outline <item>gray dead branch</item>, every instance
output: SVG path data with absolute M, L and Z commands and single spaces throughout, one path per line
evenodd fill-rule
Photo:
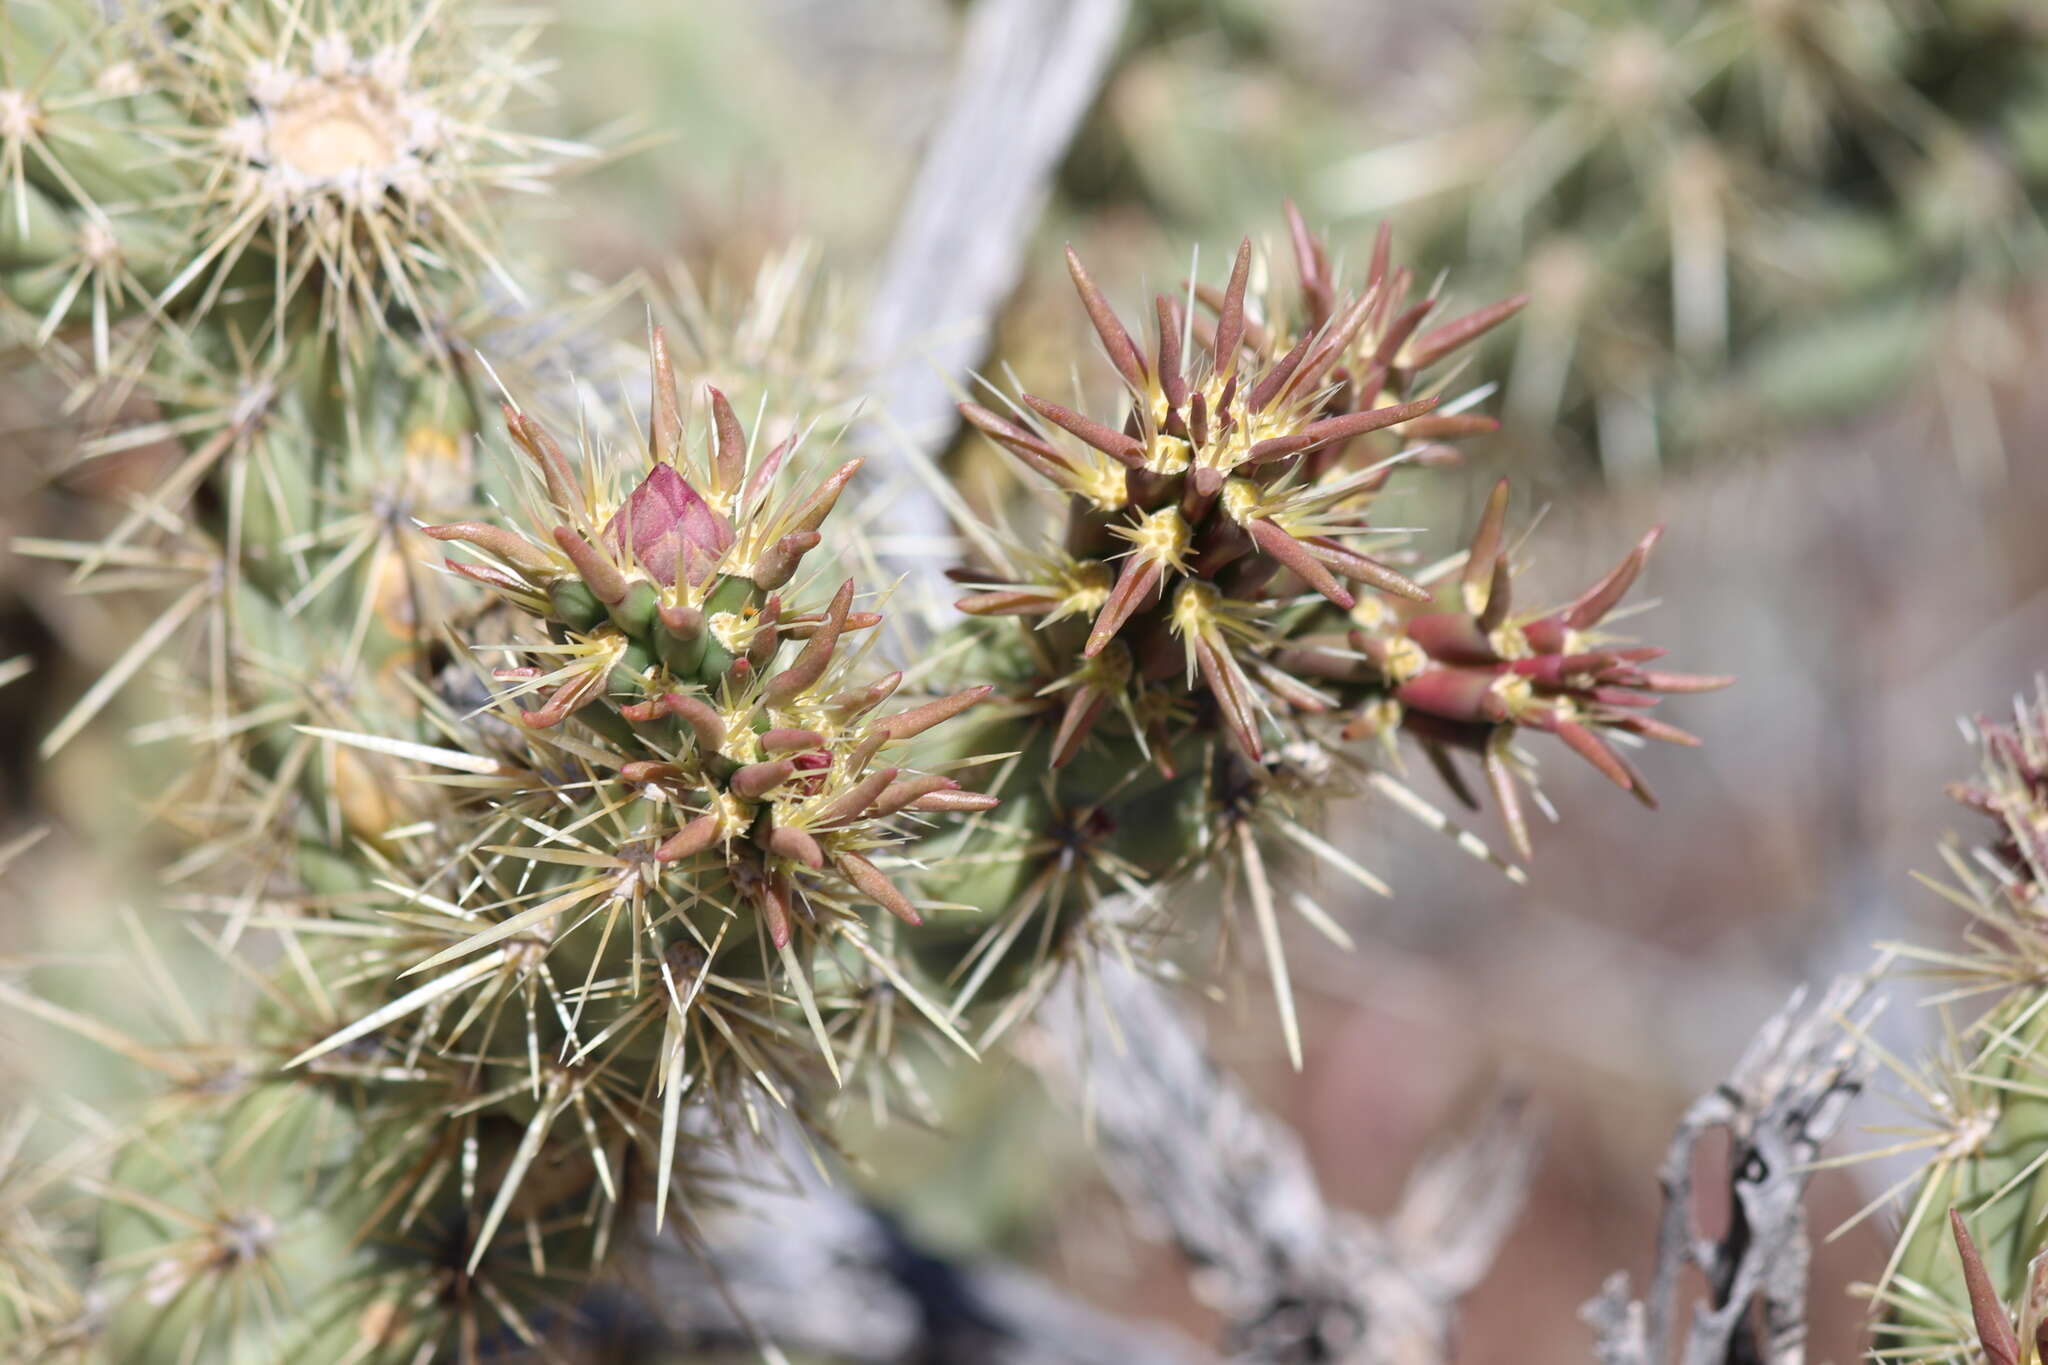
M 1538 1154 L 1533 1125 L 1516 1097 L 1500 1098 L 1469 1131 L 1417 1166 L 1392 1216 L 1377 1222 L 1327 1205 L 1298 1139 L 1215 1067 L 1189 1014 L 1152 980 L 1106 958 L 1085 976 L 1076 972 L 1042 1004 L 1025 1049 L 1085 1104 L 1101 1164 L 1138 1219 L 1164 1230 L 1198 1269 L 1197 1286 L 1228 1319 L 1227 1360 L 1244 1365 L 1440 1365 L 1451 1358 L 1457 1304 L 1483 1277 L 1522 1206 Z M 731 1172 L 732 1207 L 688 1237 L 646 1235 L 636 1302 L 652 1307 L 665 1349 L 759 1352 L 764 1346 L 855 1365 L 1198 1365 L 1216 1358 L 1162 1329 L 1118 1320 L 1025 1270 L 949 1259 L 919 1247 L 884 1214 L 820 1173 L 800 1143 L 786 1131 L 774 1149 L 741 1154 Z
M 883 563 L 893 572 L 928 581 L 944 565 L 951 532 L 947 512 L 928 484 L 904 463 L 937 455 L 956 424 L 956 386 L 986 356 L 995 320 L 1022 275 L 1025 255 L 1052 183 L 1078 125 L 1098 93 L 1124 27 L 1129 0 L 980 0 L 970 12 L 958 70 L 889 247 L 865 326 L 862 351 L 880 367 L 868 390 L 875 418 L 862 450 L 895 476 L 888 525 L 875 528 Z
M 1523 1205 L 1539 1146 L 1519 1099 L 1504 1097 L 1467 1133 L 1414 1170 L 1394 1215 L 1379 1223 L 1327 1206 L 1300 1142 L 1282 1121 L 1264 1112 L 1210 1061 L 1198 1025 L 1156 982 L 1107 957 L 1085 976 L 1075 972 L 1041 1007 L 1034 1046 L 1043 1065 L 1082 1099 L 1104 1168 L 1134 1212 L 1165 1231 L 1201 1271 L 1197 1283 L 1229 1321 L 1229 1359 L 1251 1365 L 1341 1362 L 1351 1365 L 1423 1365 L 1448 1359 L 1457 1303 L 1482 1277 Z
M 827 1180 L 786 1126 L 773 1148 L 743 1153 L 735 1163 L 732 1204 L 687 1239 L 645 1232 L 638 1300 L 654 1309 L 666 1349 L 710 1353 L 729 1351 L 760 1359 L 767 1345 L 794 1355 L 855 1365 L 1203 1365 L 1213 1358 L 1165 1330 L 1121 1322 L 1029 1272 L 1002 1265 L 950 1260 L 919 1247 L 887 1215 L 856 1197 L 843 1180 Z
M 1747 1365 L 1804 1365 L 1810 1246 L 1804 1197 L 1818 1151 L 1837 1130 L 1868 1077 L 1869 1058 L 1855 1043 L 1877 1012 L 1867 976 L 1840 980 L 1810 1008 L 1803 988 L 1758 1034 L 1727 1081 L 1694 1102 L 1678 1126 L 1659 1175 L 1665 1201 L 1648 1295 L 1635 1301 L 1625 1273 L 1613 1275 L 1581 1314 L 1598 1332 L 1595 1354 L 1603 1365 Z M 1718 1239 L 1702 1234 L 1693 1218 L 1697 1154 L 1702 1141 L 1718 1130 L 1730 1140 L 1724 1179 L 1728 1194 L 1728 1228 Z M 1699 1272 L 1704 1292 L 1681 1339 L 1675 1315 L 1687 1268 Z

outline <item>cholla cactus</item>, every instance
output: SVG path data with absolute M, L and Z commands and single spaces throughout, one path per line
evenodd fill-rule
M 1407 396 L 1420 372 L 1515 310 L 1515 300 L 1413 337 L 1435 300 L 1407 304 L 1408 274 L 1389 275 L 1384 234 L 1360 296 L 1337 300 L 1323 254 L 1295 217 L 1297 252 L 1306 307 L 1298 321 L 1247 317 L 1251 242 L 1241 244 L 1227 288 L 1206 294 L 1218 316 L 1200 332 L 1201 352 L 1183 361 L 1193 322 L 1172 298 L 1158 297 L 1155 354 L 1145 359 L 1077 258 L 1068 253 L 1075 284 L 1112 364 L 1130 393 L 1128 418 L 1112 426 L 1028 393 L 1021 400 L 1046 427 L 1027 430 L 974 403 L 962 407 L 967 419 L 1074 500 L 1065 546 L 1030 578 L 989 584 L 959 604 L 968 614 L 1032 618 L 1043 636 L 1071 620 L 1082 667 L 1054 685 L 1069 693 L 1050 757 L 1054 768 L 1069 762 L 1113 702 L 1141 746 L 1158 739 L 1162 766 L 1172 766 L 1166 721 L 1179 674 L 1199 677 L 1243 758 L 1261 760 L 1265 717 L 1290 703 L 1323 710 L 1313 692 L 1267 662 L 1279 638 L 1259 618 L 1306 586 L 1339 612 L 1358 606 L 1354 583 L 1423 602 L 1430 594 L 1403 574 L 1355 548 L 1371 502 L 1392 472 L 1397 446 L 1366 457 L 1358 439 L 1379 431 L 1426 440 L 1493 428 L 1490 419 L 1433 417 L 1442 395 Z M 1075 438 L 1061 449 L 1051 427 Z
M 1020 750 L 1046 777 L 1021 769 L 1003 794 L 1043 823 L 1012 856 L 1017 869 L 1034 869 L 1045 837 L 1091 869 L 1055 891 L 1035 869 L 998 896 L 1062 927 L 1031 934 L 1021 912 L 975 929 L 963 955 L 964 1005 L 1007 954 L 1040 968 L 1034 997 L 1098 894 L 1215 863 L 1248 893 L 1293 1049 L 1298 1047 L 1259 826 L 1381 890 L 1379 881 L 1312 832 L 1316 811 L 1346 787 L 1386 782 L 1357 742 L 1411 734 L 1465 796 L 1446 755 L 1457 748 L 1480 752 L 1518 850 L 1530 846 L 1517 783 L 1531 774 L 1514 738 L 1523 729 L 1554 733 L 1625 788 L 1648 798 L 1640 778 L 1595 730 L 1690 741 L 1642 712 L 1653 692 L 1710 688 L 1726 681 L 1643 669 L 1661 651 L 1609 646 L 1592 632 L 1641 571 L 1654 535 L 1599 584 L 1565 609 L 1511 618 L 1505 487 L 1496 490 L 1469 554 L 1417 579 L 1390 565 L 1367 521 L 1373 500 L 1399 469 L 1456 458 L 1447 442 L 1496 427 L 1446 395 L 1436 367 L 1520 308 L 1518 297 L 1427 327 L 1440 299 L 1411 300 L 1412 276 L 1393 266 L 1383 230 L 1355 296 L 1332 277 L 1327 251 L 1289 206 L 1299 303 L 1252 300 L 1253 245 L 1243 243 L 1224 287 L 1190 289 L 1215 315 L 1200 325 L 1176 300 L 1161 295 L 1145 353 L 1071 252 L 1075 288 L 1127 396 L 1107 422 L 1026 393 L 1011 418 L 968 403 L 966 419 L 1068 498 L 1066 533 L 1054 546 L 991 547 L 991 570 L 962 573 L 976 590 L 958 604 L 973 617 L 1018 617 L 1027 631 L 982 634 L 1006 686 L 1051 704 L 1004 725 L 995 748 Z M 984 874 L 952 893 L 981 904 L 997 885 Z M 1423 804 L 1396 785 L 1401 805 Z
M 1246 287 L 1252 254 L 1249 239 L 1242 245 L 1203 355 L 1184 370 L 1182 350 L 1187 321 L 1173 300 L 1159 297 L 1156 354 L 1145 360 L 1077 260 L 1069 255 L 1075 282 L 1112 362 L 1134 397 L 1124 431 L 1027 393 L 1023 403 L 1082 443 L 1068 451 L 971 403 L 963 415 L 1074 499 L 1077 507 L 1064 553 L 1042 581 L 995 584 L 960 605 L 969 613 L 1041 617 L 1049 628 L 1071 618 L 1088 626 L 1051 763 L 1068 762 L 1113 700 L 1125 716 L 1163 709 L 1144 698 L 1174 691 L 1161 677 L 1199 674 L 1240 752 L 1255 763 L 1261 756 L 1260 715 L 1275 698 L 1255 692 L 1247 667 L 1258 667 L 1263 634 L 1254 614 L 1276 576 L 1286 571 L 1342 611 L 1357 604 L 1348 580 L 1423 599 L 1427 594 L 1403 575 L 1342 543 L 1365 529 L 1365 510 L 1387 474 L 1383 466 L 1324 480 L 1352 438 L 1420 419 L 1439 405 L 1436 396 L 1332 414 L 1332 391 L 1353 388 L 1346 362 L 1361 331 L 1392 316 L 1393 292 L 1374 279 L 1340 322 L 1317 318 L 1283 354 L 1246 364 Z M 1361 368 L 1357 386 L 1367 404 L 1378 402 L 1403 335 L 1371 351 L 1377 371 Z M 1283 674 L 1268 673 L 1272 686 L 1287 688 Z
M 971 707 L 993 689 L 983 686 L 877 717 L 903 676 L 859 677 L 852 638 L 880 624 L 878 614 L 852 611 L 855 584 L 845 581 L 822 610 L 786 608 L 781 593 L 822 539 L 820 528 L 860 462 L 850 462 L 808 489 L 779 496 L 773 486 L 791 441 L 750 459 L 745 433 L 721 392 L 710 390 L 713 455 L 695 483 L 675 463 L 683 456 L 683 421 L 663 337 L 656 332 L 649 467 L 625 496 L 586 484 L 594 465 L 615 476 L 617 462 L 587 460 L 580 472 L 539 425 L 516 411 L 508 416 L 516 439 L 540 470 L 535 523 L 552 523 L 546 544 L 487 522 L 428 527 L 436 539 L 468 542 L 494 561 L 486 567 L 450 563 L 547 625 L 551 640 L 525 650 L 543 662 L 499 670 L 498 676 L 545 699 L 519 716 L 530 729 L 552 728 L 573 715 L 617 747 L 619 781 L 672 811 L 675 828 L 646 851 L 655 865 L 716 857 L 721 877 L 760 918 L 775 949 L 788 950 L 800 915 L 822 933 L 847 916 L 846 901 L 869 899 L 914 926 L 918 913 L 866 856 L 900 838 L 884 822 L 903 811 L 983 811 L 996 803 L 942 775 L 919 775 L 885 763 L 901 745 Z M 688 879 L 701 893 L 708 879 L 702 866 Z
M 141 78 L 175 102 L 183 118 L 159 134 L 172 157 L 188 164 L 200 189 L 195 236 L 204 243 L 163 291 L 173 305 L 191 288 L 201 309 L 218 300 L 246 256 L 283 284 L 270 292 L 277 328 L 305 285 L 318 290 L 318 315 L 350 343 L 363 322 L 378 326 L 393 308 L 424 322 L 433 319 L 423 276 L 446 271 L 472 287 L 487 270 L 516 295 L 517 287 L 493 254 L 486 202 L 490 190 L 536 189 L 585 148 L 520 135 L 503 125 L 508 97 L 533 74 L 518 63 L 531 32 L 493 32 L 472 13 L 402 5 L 310 4 L 264 7 L 200 0 L 172 21 L 174 37 L 141 57 Z
M 1942 892 L 1972 917 L 1963 950 L 1909 949 L 1904 961 L 1944 986 L 1940 1003 L 1987 998 L 1991 1004 L 1966 1032 L 1950 1027 L 1944 1056 L 1908 1079 L 1924 1108 L 1903 1147 L 1928 1154 L 1889 1263 L 1878 1286 L 1880 1351 L 1887 1356 L 1925 1361 L 2031 1360 L 2048 1282 L 2042 1276 L 2042 1169 L 2048 1162 L 2048 1114 L 2037 1085 L 2042 1062 L 2040 971 L 2048 950 L 2043 934 L 2045 852 L 2041 841 L 2048 814 L 2048 691 L 2018 702 L 2010 722 L 1979 721 L 1974 728 L 1984 764 L 1980 780 L 1950 787 L 1959 803 L 1996 823 L 1990 838 L 1973 849 L 1944 851 L 1954 882 Z M 2017 1339 L 2006 1321 L 2008 1304 L 2022 1323 Z
M 11 5 L 19 37 L 0 98 L 0 154 L 10 177 L 13 299 L 43 309 L 36 335 L 46 341 L 74 317 L 89 316 L 96 368 L 134 362 L 110 340 L 122 318 L 140 313 L 187 330 L 232 299 L 261 298 L 267 310 L 227 320 L 249 350 L 317 342 L 324 329 L 351 359 L 367 328 L 394 346 L 447 323 L 451 292 L 474 290 L 487 275 L 516 296 L 517 287 L 496 255 L 490 201 L 498 191 L 535 189 L 592 151 L 578 144 L 523 136 L 505 123 L 510 101 L 535 73 L 519 59 L 532 31 L 494 25 L 481 13 L 403 3 L 245 5 L 226 0 L 184 0 L 106 24 L 85 5 Z
M 1158 300 L 1143 349 L 1076 259 L 1073 280 L 1124 394 L 1101 418 L 1034 395 L 966 418 L 1053 487 L 1064 515 L 1050 533 L 973 527 L 961 612 L 910 660 L 886 658 L 885 599 L 846 576 L 873 558 L 835 508 L 861 462 L 815 468 L 797 420 L 843 393 L 727 396 L 728 374 L 677 376 L 664 331 L 650 328 L 645 419 L 587 408 L 573 443 L 545 418 L 544 361 L 604 362 L 485 285 L 500 267 L 468 196 L 547 173 L 576 152 L 491 129 L 521 70 L 483 52 L 461 6 L 335 7 L 191 0 L 151 25 L 43 39 L 62 79 L 10 133 L 12 221 L 71 230 L 133 219 L 161 249 L 119 289 L 47 289 L 61 263 L 24 234 L 4 283 L 53 351 L 82 328 L 95 366 L 140 382 L 149 415 L 101 442 L 170 442 L 180 453 L 164 488 L 98 541 L 43 546 L 93 579 L 118 567 L 174 598 L 53 737 L 55 749 L 190 624 L 204 626 L 199 669 L 170 668 L 179 713 L 152 728 L 190 741 L 203 761 L 167 805 L 194 847 L 165 880 L 248 990 L 170 1042 L 143 1042 L 1 982 L 0 996 L 142 1063 L 165 1080 L 84 1183 L 95 1235 L 85 1295 L 16 1294 L 52 1342 L 70 1334 L 121 1360 L 470 1361 L 565 1332 L 593 1281 L 617 1272 L 640 1204 L 660 1223 L 718 1197 L 701 1172 L 778 1107 L 826 1139 L 843 1096 L 911 1092 L 920 1047 L 955 1060 L 1025 1015 L 1058 974 L 1110 941 L 1160 973 L 1195 971 L 1181 946 L 1229 927 L 1173 894 L 1205 875 L 1248 904 L 1297 1059 L 1275 884 L 1294 856 L 1385 888 L 1318 829 L 1333 799 L 1372 792 L 1510 868 L 1399 780 L 1404 734 L 1468 797 L 1453 755 L 1478 755 L 1517 850 L 1529 853 L 1526 735 L 1551 734 L 1636 796 L 1648 790 L 1616 745 L 1688 736 L 1648 714 L 1658 695 L 1722 682 L 1652 669 L 1658 652 L 1602 633 L 1656 538 L 1563 608 L 1516 609 L 1504 487 L 1494 490 L 1469 550 L 1431 566 L 1369 519 L 1393 477 L 1456 463 L 1455 441 L 1495 429 L 1450 382 L 1465 347 L 1516 313 L 1518 298 L 1443 321 L 1380 236 L 1355 287 L 1289 209 L 1298 298 L 1282 300 L 1248 239 L 1224 284 Z M 70 168 L 71 115 L 111 99 L 143 102 L 98 127 L 133 153 L 175 150 L 119 198 Z M 486 349 L 500 384 L 515 462 L 480 456 Z M 1293 903 L 1341 938 L 1305 891 Z
M 657 332 L 650 446 L 635 459 L 598 442 L 569 457 L 529 415 L 508 413 L 514 441 L 530 459 L 531 536 L 485 521 L 430 528 L 484 556 L 455 566 L 541 626 L 478 648 L 513 656 L 483 679 L 485 710 L 462 714 L 463 669 L 418 702 L 426 744 L 391 731 L 388 704 L 344 716 L 385 729 L 304 726 L 299 735 L 374 766 L 367 781 L 423 768 L 442 777 L 382 807 L 353 850 L 305 819 L 291 827 L 307 918 L 272 927 L 291 947 L 294 979 L 234 1024 L 243 1046 L 218 1064 L 189 1068 L 114 1164 L 104 1231 L 112 1348 L 125 1359 L 411 1358 L 465 1353 L 493 1334 L 532 1335 L 555 1310 L 550 1277 L 600 1269 L 637 1187 L 650 1188 L 658 1221 L 709 1135 L 761 1102 L 811 1111 L 814 1071 L 853 1081 L 863 1068 L 891 1068 L 913 1028 L 889 1017 L 900 998 L 941 1038 L 959 1035 L 896 961 L 889 916 L 916 925 L 919 911 L 887 870 L 923 824 L 995 803 L 907 760 L 917 741 L 983 698 L 988 689 L 890 706 L 903 676 L 863 667 L 876 613 L 855 611 L 852 583 L 813 603 L 806 560 L 853 466 L 787 492 L 777 478 L 794 442 L 754 451 L 721 394 L 711 394 L 707 461 L 691 466 L 680 400 Z M 294 1304 L 289 1322 L 250 1313 L 260 1288 Z
M 80 463 L 166 441 L 184 456 L 130 515 L 95 543 L 39 544 L 36 551 L 77 562 L 79 579 L 107 591 L 139 581 L 182 588 L 169 609 L 48 740 L 57 749 L 155 655 L 195 646 L 213 654 L 207 706 L 216 725 L 237 705 L 236 680 L 279 705 L 320 672 L 328 682 L 385 666 L 435 637 L 446 596 L 411 566 L 419 557 L 412 519 L 439 520 L 466 507 L 488 472 L 470 459 L 487 349 L 498 375 L 531 390 L 548 336 L 544 311 L 507 326 L 484 292 L 517 295 L 497 254 L 493 212 L 504 191 L 534 189 L 591 153 L 585 146 L 519 134 L 507 120 L 535 72 L 520 56 L 532 33 L 465 6 L 182 3 L 108 17 L 77 0 L 33 0 L 7 7 L 1 98 L 11 248 L 0 259 L 5 294 L 53 362 L 95 412 L 136 396 L 153 419 L 91 436 L 77 451 Z M 232 680 L 218 662 L 231 654 L 258 656 Z M 599 357 L 582 355 L 578 368 L 596 378 Z

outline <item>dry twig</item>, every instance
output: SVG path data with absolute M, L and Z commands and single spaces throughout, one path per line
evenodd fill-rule
M 1809 1010 L 1803 987 L 1761 1030 L 1727 1081 L 1694 1102 L 1680 1123 L 1659 1176 L 1666 1201 L 1658 1235 L 1655 1267 L 1646 1300 L 1630 1300 L 1627 1275 L 1618 1271 L 1581 1313 L 1597 1331 L 1596 1356 L 1602 1365 L 1666 1365 L 1678 1344 L 1674 1319 L 1681 1278 L 1688 1265 L 1701 1273 L 1707 1293 L 1696 1308 L 1677 1359 L 1684 1365 L 1802 1365 L 1810 1247 L 1803 1200 L 1815 1156 L 1839 1126 L 1866 1079 L 1868 1060 L 1854 1042 L 1878 1007 L 1866 999 L 1871 981 L 1862 977 L 1840 980 Z M 1695 1155 L 1702 1140 L 1716 1129 L 1728 1133 L 1729 1228 L 1718 1240 L 1700 1233 L 1693 1220 Z M 1843 1028 L 1853 1011 L 1859 1026 Z

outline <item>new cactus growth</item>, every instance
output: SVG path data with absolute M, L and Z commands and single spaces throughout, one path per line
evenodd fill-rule
M 982 637 L 1001 648 L 1008 691 L 1045 700 L 989 746 L 1026 755 L 1003 795 L 1059 833 L 1051 845 L 1091 866 L 1096 887 L 1174 878 L 1220 859 L 1250 900 L 1293 1048 L 1298 1051 L 1270 883 L 1253 825 L 1265 824 L 1376 890 L 1381 883 L 1312 832 L 1313 812 L 1343 786 L 1339 771 L 1371 765 L 1364 741 L 1409 734 L 1469 800 L 1447 756 L 1455 748 L 1480 753 L 1517 850 L 1530 844 L 1517 784 L 1531 775 L 1514 737 L 1524 729 L 1553 733 L 1622 787 L 1648 799 L 1641 779 L 1596 731 L 1691 741 L 1647 712 L 1658 692 L 1720 687 L 1726 679 L 1654 672 L 1643 666 L 1662 652 L 1607 643 L 1594 631 L 1642 570 L 1655 534 L 1578 600 L 1557 611 L 1511 615 L 1505 486 L 1495 489 L 1470 552 L 1418 580 L 1385 561 L 1401 538 L 1377 535 L 1368 520 L 1375 497 L 1402 470 L 1456 459 L 1449 443 L 1496 427 L 1447 394 L 1438 367 L 1520 309 L 1518 297 L 1439 322 L 1440 298 L 1415 298 L 1382 230 L 1355 294 L 1332 276 L 1327 250 L 1288 206 L 1299 302 L 1249 298 L 1254 248 L 1243 241 L 1224 285 L 1189 288 L 1213 318 L 1160 295 L 1143 349 L 1071 251 L 1073 284 L 1125 397 L 1102 420 L 1027 392 L 1005 416 L 977 402 L 962 405 L 966 420 L 1066 498 L 1065 534 L 1055 545 L 991 546 L 992 562 L 957 574 L 973 589 L 958 608 L 989 623 L 1015 617 L 1020 628 Z M 964 1003 L 1005 953 L 1056 969 L 1064 934 L 1088 920 L 1086 875 L 1054 910 L 1059 928 L 1035 933 L 1013 919 L 974 929 Z M 1000 898 L 1034 906 L 1049 893 L 1027 843 Z M 952 894 L 979 904 L 995 884 L 983 875 Z

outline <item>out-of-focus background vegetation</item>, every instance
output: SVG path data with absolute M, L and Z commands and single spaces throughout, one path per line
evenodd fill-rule
M 1389 516 L 1451 546 L 1496 471 L 1513 475 L 1539 586 L 1575 591 L 1656 520 L 1671 524 L 1648 583 L 1677 666 L 1739 673 L 1739 687 L 1686 707 L 1704 757 L 1646 766 L 1664 809 L 1645 813 L 1576 765 L 1551 765 L 1561 824 L 1540 831 L 1531 887 L 1518 889 L 1391 810 L 1357 807 L 1333 831 L 1396 886 L 1394 899 L 1345 906 L 1359 951 L 1299 953 L 1308 1064 L 1291 1074 L 1264 999 L 1219 1003 L 1211 1023 L 1224 1058 L 1301 1131 L 1332 1197 L 1367 1212 L 1386 1207 L 1419 1151 L 1487 1085 L 1510 1078 L 1534 1094 L 1552 1133 L 1535 1200 L 1467 1319 L 1461 1358 L 1547 1364 L 1588 1358 L 1576 1307 L 1610 1270 L 1647 1265 L 1663 1145 L 1682 1105 L 1722 1073 L 1793 984 L 1858 966 L 1881 939 L 1953 937 L 1956 918 L 1911 880 L 1953 818 L 1941 784 L 1971 766 L 1952 717 L 1997 708 L 2048 659 L 2048 232 L 2048 9 L 2034 0 L 1454 0 L 1138 0 L 1120 57 L 1067 162 L 989 366 L 1055 385 L 1094 352 L 1057 249 L 1070 239 L 1123 304 L 1180 282 L 1195 249 L 1211 274 L 1241 233 L 1280 245 L 1285 195 L 1355 263 L 1386 216 L 1403 255 L 1467 305 L 1527 289 L 1532 305 L 1480 361 L 1510 430 L 1479 446 L 1468 477 L 1430 477 Z M 574 266 L 578 289 L 683 270 L 712 301 L 742 298 L 760 266 L 802 241 L 856 307 L 945 97 L 965 7 L 933 0 L 620 1 L 560 8 L 540 48 L 555 62 L 553 132 L 631 120 L 654 139 L 523 215 L 531 244 Z M 88 943 L 148 881 L 164 847 L 128 796 L 161 760 L 128 741 L 150 714 L 148 678 L 53 766 L 34 761 L 37 739 L 146 621 L 147 606 L 64 594 L 62 567 L 0 550 L 0 664 L 31 658 L 32 675 L 0 686 L 0 846 L 34 826 L 54 831 L 0 891 L 0 951 Z M 866 1140 L 875 1184 L 938 1244 L 1028 1256 L 1104 1304 L 1205 1326 L 1177 1262 L 1099 1200 L 1071 1120 L 1023 1093 L 1023 1068 L 1000 1060 L 962 1083 L 946 1133 L 894 1129 Z M 16 356 L 0 385 L 0 539 L 56 535 L 106 518 L 155 473 L 147 451 L 47 475 L 73 429 Z M 1846 1361 L 1861 1349 L 1860 1308 L 1846 1288 L 1882 1260 L 1868 1224 L 1820 1250 L 1812 1359 Z M 1833 1228 L 1885 1180 L 1855 1170 L 1820 1182 L 1816 1228 Z M 957 473 L 981 496 L 999 500 L 1007 475 L 961 449 Z M 1901 999 L 1888 1024 L 1907 1048 L 1921 1023 Z

